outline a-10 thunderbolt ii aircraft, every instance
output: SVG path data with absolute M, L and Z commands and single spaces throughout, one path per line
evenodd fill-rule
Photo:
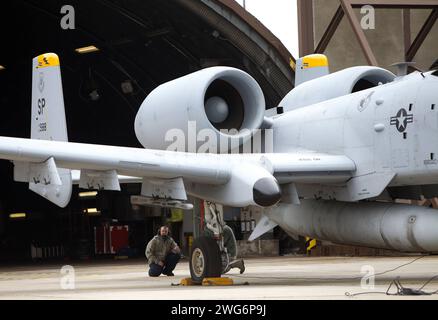
M 33 59 L 33 71 L 31 139 L 0 137 L 0 157 L 14 162 L 14 180 L 28 183 L 31 190 L 62 207 L 68 204 L 72 188 L 71 170 L 80 170 L 79 187 L 118 190 L 121 175 L 139 177 L 142 182 L 141 194 L 130 199 L 136 204 L 156 204 L 191 209 L 187 202 L 187 194 L 210 202 L 234 207 L 257 206 L 264 208 L 264 215 L 250 237 L 254 239 L 278 225 L 291 235 L 301 235 L 337 243 L 390 249 L 408 252 L 438 252 L 438 211 L 430 208 L 393 203 L 396 198 L 411 199 L 438 197 L 438 70 L 396 75 L 384 69 L 368 66 L 354 67 L 330 74 L 326 56 L 312 55 L 297 60 L 296 86 L 279 105 L 280 114 L 267 117 L 264 97 L 260 87 L 250 75 L 238 69 L 227 67 L 207 68 L 161 85 L 148 95 L 139 109 L 135 122 L 136 136 L 145 149 L 75 143 L 68 143 L 59 59 L 55 54 L 44 54 Z M 206 216 L 206 226 L 215 233 L 216 239 L 201 237 L 195 240 L 190 258 L 190 273 L 195 282 L 207 277 L 220 276 L 228 264 L 222 236 L 225 221 L 213 208 Z M 176 129 L 187 137 L 190 133 L 190 123 L 196 123 L 196 133 L 206 129 L 210 139 L 219 138 L 227 148 L 216 154 L 198 152 L 199 141 L 187 139 L 187 145 L 177 151 L 169 151 L 169 133 Z M 231 146 L 239 146 L 253 139 L 254 129 L 268 129 L 272 137 L 272 150 L 256 153 L 229 153 Z

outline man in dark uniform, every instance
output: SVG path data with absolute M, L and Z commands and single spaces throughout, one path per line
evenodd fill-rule
M 148 260 L 149 268 L 149 276 L 153 277 L 157 277 L 163 274 L 169 276 L 174 276 L 173 271 L 180 259 L 180 249 L 176 243 L 169 235 L 169 228 L 166 226 L 162 226 L 159 230 L 157 235 L 149 242 L 146 248 L 145 254 Z

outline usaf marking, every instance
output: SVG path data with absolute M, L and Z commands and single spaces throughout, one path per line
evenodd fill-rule
M 413 118 L 414 120 L 413 114 L 408 114 L 406 110 L 403 108 L 398 111 L 398 112 L 396 116 L 392 117 L 391 116 L 390 125 L 395 125 L 398 131 L 401 133 L 405 132 L 409 123 L 413 123 Z

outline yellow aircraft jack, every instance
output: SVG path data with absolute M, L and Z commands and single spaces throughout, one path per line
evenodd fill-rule
M 203 283 L 198 283 L 194 282 L 191 278 L 185 278 L 181 280 L 180 285 L 185 286 L 193 286 L 197 285 L 208 286 L 229 286 L 234 284 L 233 280 L 231 278 L 223 277 L 217 277 L 215 278 L 204 278 L 202 282 Z

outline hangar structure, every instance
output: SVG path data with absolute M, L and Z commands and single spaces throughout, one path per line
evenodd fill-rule
M 140 147 L 134 132 L 134 119 L 140 104 L 149 93 L 160 84 L 203 68 L 218 65 L 232 66 L 246 71 L 258 81 L 264 92 L 267 108 L 276 107 L 283 97 L 294 87 L 294 58 L 276 37 L 257 20 L 232 0 L 134 0 L 124 1 L 112 0 L 68 1 L 74 9 L 75 29 L 63 29 L 61 25 L 63 1 L 17 0 L 3 3 L 0 15 L 0 31 L 3 44 L 0 53 L 0 106 L 3 113 L 0 122 L 0 136 L 30 137 L 31 81 L 31 68 L 32 58 L 44 52 L 55 52 L 60 56 L 61 62 L 69 141 L 135 147 Z M 161 209 L 132 208 L 129 195 L 139 193 L 140 184 L 123 185 L 121 193 L 101 192 L 94 194 L 80 194 L 75 187 L 69 207 L 61 209 L 28 190 L 27 185 L 13 182 L 12 163 L 0 161 L 0 174 L 2 178 L 0 202 L 0 261 L 28 260 L 31 256 L 31 247 L 50 248 L 59 256 L 86 256 L 94 251 L 94 227 L 115 222 L 130 226 L 130 247 L 142 251 L 146 240 L 152 236 L 163 217 Z
M 330 57 L 330 67 L 333 72 L 355 65 L 374 65 L 397 70 L 390 65 L 399 62 L 415 62 L 415 68 L 410 67 L 410 72 L 416 69 L 428 70 L 436 60 L 438 49 L 434 36 L 438 30 L 438 1 L 432 0 L 297 0 L 298 5 L 300 54 L 302 56 L 313 53 L 324 53 Z M 369 17 L 373 17 L 372 23 L 367 25 Z M 365 28 L 361 27 L 364 21 Z

